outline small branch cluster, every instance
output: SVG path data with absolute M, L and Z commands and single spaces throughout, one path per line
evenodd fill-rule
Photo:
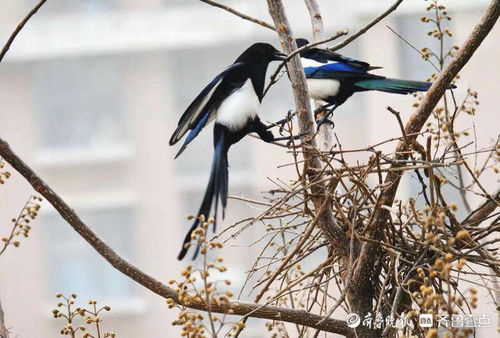
M 481 274 L 481 285 L 487 288 L 499 274 L 496 245 L 500 240 L 492 236 L 499 226 L 498 213 L 492 213 L 500 203 L 497 193 L 488 192 L 478 177 L 489 168 L 496 172 L 493 162 L 498 162 L 498 142 L 480 150 L 468 148 L 475 143 L 467 139 L 468 131 L 455 131 L 455 122 L 460 118 L 477 113 L 477 92 L 469 90 L 460 105 L 454 96 L 444 96 L 442 106 L 429 110 L 427 129 L 421 130 L 413 127 L 422 121 L 411 121 L 405 129 L 398 112 L 389 107 L 401 129 L 401 137 L 387 139 L 361 149 L 344 149 L 339 138 L 331 151 L 321 151 L 313 143 L 291 148 L 292 161 L 286 165 L 296 169 L 298 178 L 290 182 L 270 180 L 276 187 L 269 191 L 265 201 L 244 201 L 262 209 L 258 216 L 234 224 L 228 228 L 230 238 L 259 223 L 264 224 L 268 233 L 251 245 L 267 243 L 247 276 L 247 282 L 257 276 L 253 289 L 261 289 L 256 301 L 264 294 L 265 304 L 304 309 L 328 318 L 341 306 L 347 312 L 355 312 L 371 321 L 376 321 L 377 316 L 399 320 L 405 315 L 414 324 L 398 328 L 390 325 L 358 332 L 360 336 L 378 336 L 384 331 L 398 331 L 403 335 L 432 336 L 434 331 L 421 329 L 416 320 L 419 314 L 446 310 L 450 316 L 459 312 L 470 313 L 478 301 L 472 288 L 468 301 L 459 285 L 476 282 L 479 268 L 491 268 L 494 274 Z M 469 210 L 465 194 L 481 195 L 493 206 L 474 227 L 458 220 L 464 208 L 470 218 L 476 211 Z M 329 210 L 342 228 L 343 237 L 350 239 L 348 245 L 341 248 L 329 240 L 323 228 L 316 226 Z M 419 191 L 407 199 L 393 199 L 403 174 L 410 178 Z M 437 4 L 436 18 L 428 21 L 438 25 L 447 18 L 444 7 Z M 445 67 L 447 53 L 442 45 L 436 55 L 440 70 Z M 353 153 L 370 155 L 368 160 L 350 164 L 348 156 Z M 272 322 L 267 325 L 271 330 L 287 330 L 278 322 Z M 380 148 L 397 141 L 394 152 L 384 152 Z M 439 41 L 452 33 L 439 26 Z M 318 158 L 322 166 L 308 165 L 307 158 Z M 450 190 L 457 189 L 460 199 L 450 198 Z M 297 327 L 298 335 L 304 335 L 311 328 Z M 318 194 L 322 196 L 322 205 L 315 204 Z M 300 265 L 309 266 L 303 271 Z M 486 155 L 481 162 L 481 153 Z M 450 174 L 455 169 L 458 175 Z
M 32 222 L 36 218 L 41 207 L 40 202 L 43 200 L 39 197 L 35 196 L 30 196 L 22 209 L 20 213 L 17 217 L 12 219 L 12 229 L 8 237 L 2 237 L 3 247 L 0 251 L 0 255 L 4 253 L 7 247 L 11 245 L 15 247 L 19 247 L 21 243 L 17 238 L 23 237 L 27 238 L 31 230 L 31 226 Z
M 67 323 L 60 331 L 61 335 L 68 335 L 74 338 L 80 333 L 82 338 L 112 338 L 116 337 L 116 333 L 111 331 L 102 332 L 101 324 L 102 320 L 100 313 L 104 311 L 108 312 L 111 310 L 110 306 L 97 307 L 97 300 L 89 300 L 88 302 L 89 308 L 81 307 L 74 308 L 77 295 L 74 293 L 67 297 L 60 293 L 55 296 L 62 300 L 57 303 L 58 309 L 54 309 L 52 312 L 54 318 L 61 318 L 65 319 Z M 91 326 L 92 324 L 94 327 L 94 333 L 92 334 L 87 326 Z M 76 323 L 84 320 L 85 325 L 79 325 Z
M 418 318 L 420 314 L 432 314 L 435 319 L 440 317 L 451 318 L 463 312 L 463 308 L 466 307 L 473 309 L 477 308 L 478 297 L 476 288 L 470 287 L 466 292 L 456 292 L 452 294 L 446 288 L 450 287 L 450 278 L 453 271 L 460 271 L 465 267 L 467 263 L 465 259 L 461 258 L 453 263 L 454 256 L 448 252 L 444 257 L 436 259 L 433 265 L 425 269 L 420 267 L 416 269 L 417 275 L 415 279 L 408 281 L 416 291 L 411 293 L 412 302 L 416 305 L 416 309 L 408 313 L 408 317 L 413 318 Z M 470 337 L 474 332 L 473 327 L 458 328 L 450 325 L 445 329 L 444 337 Z M 437 336 L 437 329 L 430 329 L 426 335 L 428 337 Z M 439 281 L 448 281 L 445 283 L 436 283 L 436 276 L 439 276 Z
M 203 216 L 200 216 L 201 228 L 196 229 L 192 234 L 192 240 L 191 244 L 198 246 L 203 259 L 203 264 L 201 268 L 196 268 L 189 264 L 181 273 L 183 281 L 170 280 L 169 284 L 175 286 L 175 290 L 177 294 L 178 302 L 172 298 L 168 298 L 167 301 L 169 308 L 177 308 L 181 310 L 178 315 L 178 319 L 173 322 L 172 325 L 182 326 L 181 336 L 198 337 L 205 337 L 208 330 L 214 338 L 216 337 L 225 325 L 229 324 L 226 320 L 226 314 L 233 314 L 235 310 L 231 309 L 230 299 L 234 294 L 230 291 L 220 291 L 219 285 L 223 284 L 227 286 L 231 285 L 231 281 L 227 279 L 212 280 L 210 277 L 214 274 L 224 274 L 228 269 L 222 264 L 224 260 L 221 256 L 216 257 L 213 261 L 208 261 L 208 256 L 213 250 L 222 248 L 222 244 L 214 241 L 207 241 L 206 235 L 209 225 L 214 224 L 214 219 L 211 218 L 205 221 Z M 207 310 L 207 319 L 209 325 L 206 326 L 205 317 L 196 311 L 190 310 L 186 307 L 194 304 L 203 305 Z M 227 334 L 227 336 L 232 336 L 234 332 L 244 326 L 243 322 L 239 322 L 232 323 L 232 329 Z M 212 311 L 212 306 L 222 307 L 227 309 L 226 313 L 221 316 L 216 315 Z
M 446 51 L 444 47 L 444 40 L 448 37 L 452 37 L 453 33 L 449 27 L 445 27 L 445 23 L 453 18 L 449 15 L 445 5 L 441 4 L 439 0 L 431 0 L 430 5 L 425 9 L 431 14 L 430 17 L 424 16 L 419 20 L 425 23 L 431 24 L 434 27 L 426 33 L 439 41 L 439 49 L 435 51 L 428 47 L 423 47 L 421 50 L 421 57 L 432 63 L 431 59 L 439 63 L 439 70 L 442 69 L 446 60 L 455 56 L 460 47 L 456 45 L 454 45 Z M 437 74 L 432 74 L 431 79 L 437 79 Z
M 11 174 L 9 171 L 0 171 L 0 184 L 4 184 L 6 180 L 10 178 Z M 5 165 L 3 158 L 0 157 L 0 169 L 2 169 L 6 166 Z

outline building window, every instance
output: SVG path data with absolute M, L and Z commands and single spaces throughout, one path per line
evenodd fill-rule
M 78 148 L 95 148 L 105 145 L 114 145 L 123 143 L 126 136 L 126 117 L 124 113 L 122 87 L 123 80 L 120 60 L 115 58 L 101 57 L 61 59 L 40 62 L 35 65 L 34 78 L 34 99 L 39 128 L 39 135 L 41 148 L 59 149 Z
M 48 276 L 48 292 L 52 295 L 58 292 L 69 294 L 76 292 L 87 298 L 122 300 L 134 295 L 133 282 L 128 278 L 113 268 L 86 242 L 56 213 L 42 214 L 42 221 L 44 228 L 46 253 L 47 257 L 46 261 Z M 80 215 L 88 224 L 93 226 L 93 230 L 115 250 L 126 259 L 134 258 L 134 229 L 135 221 L 133 208 L 128 206 L 120 206 L 118 207 L 94 208 L 84 208 L 78 211 Z

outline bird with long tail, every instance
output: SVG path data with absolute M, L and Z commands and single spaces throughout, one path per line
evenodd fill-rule
M 223 217 L 227 205 L 228 191 L 228 151 L 231 146 L 239 141 L 248 133 L 255 132 L 266 142 L 289 139 L 289 137 L 276 138 L 266 125 L 259 118 L 258 113 L 263 96 L 266 71 L 270 62 L 276 60 L 284 60 L 287 56 L 268 43 L 255 43 L 244 51 L 229 67 L 214 78 L 200 93 L 188 107 L 180 119 L 177 127 L 170 140 L 170 145 L 174 145 L 187 133 L 185 140 L 177 154 L 176 158 L 185 150 L 187 146 L 200 132 L 207 125 L 214 119 L 213 140 L 214 151 L 209 181 L 197 216 L 186 235 L 178 259 L 182 260 L 188 251 L 193 231 L 200 226 L 202 221 L 209 219 L 213 208 L 214 212 L 214 232 L 216 224 L 219 201 L 222 207 Z M 193 260 L 198 255 L 198 247 L 194 253 Z
M 301 61 L 306 77 L 309 92 L 309 96 L 313 99 L 325 102 L 325 105 L 315 111 L 318 129 L 325 122 L 331 122 L 328 118 L 332 115 L 333 111 L 341 105 L 356 92 L 361 92 L 374 90 L 383 92 L 399 94 L 408 94 L 420 91 L 427 91 L 433 83 L 428 82 L 394 79 L 369 73 L 369 71 L 382 68 L 373 66 L 366 62 L 343 56 L 337 53 L 324 49 L 314 47 L 300 52 Z M 299 48 L 309 44 L 308 40 L 301 38 L 295 40 Z M 317 118 L 318 114 L 326 110 L 326 113 L 322 119 Z M 457 88 L 451 84 L 450 88 Z

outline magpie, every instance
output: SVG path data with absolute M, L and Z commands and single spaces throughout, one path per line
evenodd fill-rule
M 311 98 L 327 103 L 315 111 L 316 117 L 319 112 L 326 110 L 326 114 L 321 120 L 317 121 L 318 128 L 325 122 L 329 122 L 328 117 L 332 114 L 335 109 L 341 105 L 356 92 L 360 92 L 372 90 L 400 94 L 407 94 L 419 91 L 427 91 L 433 83 L 427 82 L 393 79 L 369 73 L 369 71 L 382 68 L 383 67 L 372 66 L 366 62 L 343 56 L 339 54 L 324 49 L 316 48 L 310 48 L 300 53 L 302 65 L 306 76 L 309 94 Z M 299 48 L 309 43 L 307 39 L 300 38 L 295 40 Z M 450 88 L 456 88 L 453 84 Z
M 200 93 L 188 107 L 181 117 L 169 143 L 174 146 L 187 132 L 185 140 L 177 154 L 176 158 L 184 151 L 186 147 L 200 132 L 208 124 L 214 119 L 213 139 L 214 151 L 209 181 L 197 216 L 185 238 L 178 259 L 182 260 L 186 255 L 192 232 L 201 225 L 201 219 L 208 220 L 213 206 L 214 208 L 214 220 L 217 220 L 217 212 L 219 201 L 222 206 L 223 218 L 227 204 L 228 188 L 228 151 L 231 146 L 239 141 L 248 133 L 256 132 L 264 142 L 270 142 L 286 138 L 276 138 L 266 125 L 259 119 L 258 112 L 262 100 L 266 73 L 268 65 L 271 61 L 285 59 L 286 55 L 267 43 L 255 43 L 248 48 L 236 59 L 234 63 L 214 78 Z M 199 248 L 194 253 L 193 260 L 197 256 Z M 217 225 L 214 221 L 213 231 Z

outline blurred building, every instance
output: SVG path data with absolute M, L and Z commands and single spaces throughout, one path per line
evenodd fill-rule
M 15 151 L 61 195 L 103 239 L 135 265 L 162 281 L 177 277 L 183 265 L 175 259 L 189 222 L 184 217 L 197 211 L 206 184 L 212 151 L 211 127 L 177 160 L 173 160 L 176 149 L 168 147 L 168 139 L 184 109 L 211 78 L 228 65 L 250 44 L 258 39 L 278 45 L 275 33 L 195 0 L 54 0 L 47 3 L 19 35 L 0 68 L 0 135 L 8 141 Z M 121 338 L 175 336 L 179 329 L 170 325 L 178 311 L 169 311 L 163 300 L 115 271 L 100 257 L 44 201 L 42 216 L 34 223 L 32 234 L 16 249 L 10 247 L 0 259 L 0 294 L 8 327 L 19 337 L 55 337 L 64 322 L 50 318 L 56 292 L 77 293 L 81 302 L 94 298 L 112 307 L 112 311 L 104 316 L 104 327 L 116 331 Z M 419 48 L 433 44 L 419 18 L 424 15 L 425 1 L 407 1 L 398 11 L 341 52 L 385 67 L 382 74 L 422 80 L 428 77 L 432 69 L 418 54 L 385 27 L 390 26 Z M 363 147 L 399 134 L 399 126 L 385 108 L 388 104 L 400 111 L 405 121 L 411 113 L 412 97 L 368 93 L 355 96 L 336 112 L 336 129 L 345 149 Z M 294 177 L 293 170 L 276 166 L 291 162 L 291 157 L 282 149 L 248 137 L 230 152 L 230 194 L 258 199 L 261 191 L 274 187 L 268 178 L 282 177 L 285 181 Z M 464 93 L 469 85 L 480 92 L 480 114 L 462 128 L 472 128 L 472 121 L 481 134 L 477 135 L 479 145 L 485 147 L 499 134 L 498 121 L 493 86 L 497 86 L 498 66 L 498 26 L 463 71 L 459 93 Z M 324 1 L 320 2 L 328 34 L 348 26 L 352 33 L 386 9 L 392 1 Z M 265 226 L 259 225 L 243 235 L 223 252 L 236 291 L 242 283 L 251 263 L 247 258 L 257 253 L 260 245 L 248 246 L 264 234 Z M 16 215 L 32 191 L 29 185 L 15 172 L 8 183 L 0 188 L 0 233 L 9 231 L 9 220 Z M 480 17 L 488 1 L 456 0 L 448 3 L 452 17 L 453 43 L 460 44 Z M 264 100 L 261 117 L 267 121 L 279 120 L 294 105 L 285 76 Z M 4 0 L 0 6 L 0 41 L 5 41 L 16 25 L 38 1 L 32 0 Z M 291 22 L 297 35 L 310 37 L 310 21 L 303 1 L 286 1 Z M 247 0 L 238 2 L 235 7 L 250 15 L 270 21 L 265 1 Z M 231 200 L 225 225 L 259 211 L 243 202 Z M 254 320 L 246 336 L 260 337 L 265 333 L 264 321 Z M 495 309 L 490 300 L 484 297 L 484 309 Z M 411 191 L 411 177 L 400 191 Z

